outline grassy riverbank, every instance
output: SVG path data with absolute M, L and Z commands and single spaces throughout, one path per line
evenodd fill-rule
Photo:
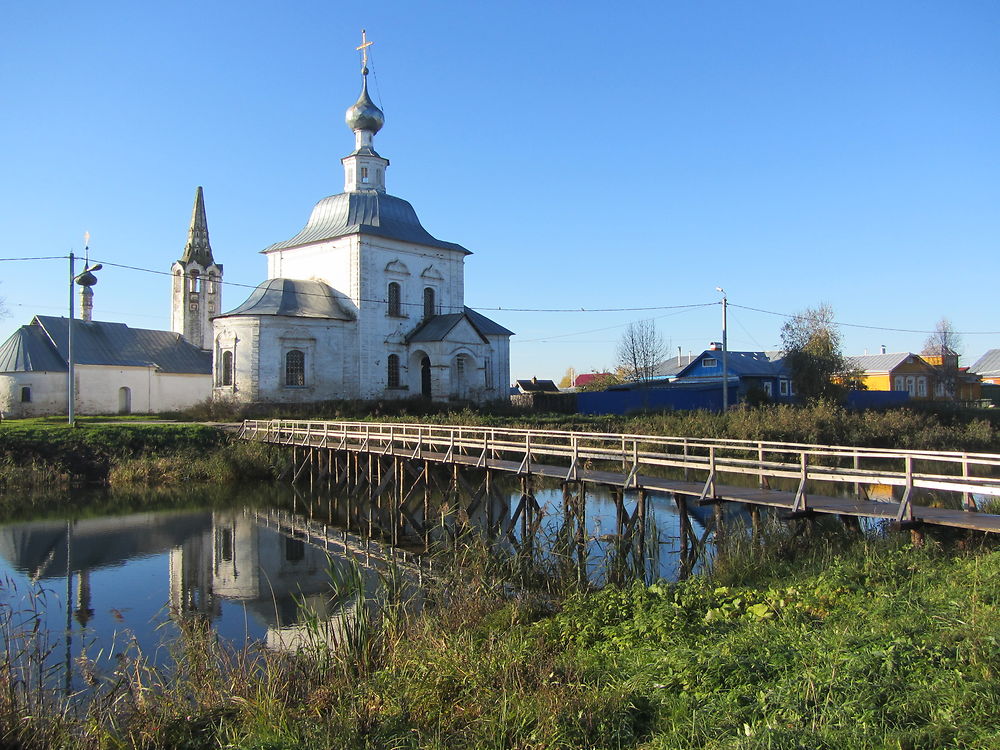
M 20 704 L 6 672 L 0 669 L 0 724 L 25 747 L 264 748 L 853 748 L 994 748 L 1000 745 L 1000 609 L 1000 552 L 910 548 L 890 541 L 838 543 L 815 540 L 810 547 L 782 547 L 781 556 L 744 547 L 727 553 L 709 576 L 672 585 L 636 586 L 566 594 L 555 601 L 530 594 L 507 598 L 486 570 L 449 577 L 431 591 L 431 600 L 418 614 L 390 606 L 380 629 L 367 619 L 357 622 L 346 645 L 331 651 L 318 639 L 298 654 L 227 651 L 196 621 L 188 621 L 177 649 L 179 668 L 173 675 L 158 675 L 130 653 L 98 691 L 88 715 L 77 717 Z
M 228 482 L 257 479 L 272 479 L 278 475 L 279 451 L 262 445 L 237 442 L 220 429 L 208 425 L 160 423 L 137 419 L 113 422 L 95 418 L 83 418 L 72 429 L 61 418 L 6 421 L 0 425 L 0 486 L 19 489 L 59 487 L 79 483 L 125 486 L 135 483 L 150 485 L 174 485 L 186 482 Z

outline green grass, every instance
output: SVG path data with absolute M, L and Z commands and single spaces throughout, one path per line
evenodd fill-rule
M 101 700 L 76 724 L 63 716 L 47 736 L 75 737 L 87 747 L 294 748 L 853 748 L 996 748 L 1000 739 L 1000 553 L 984 548 L 974 553 L 930 545 L 918 550 L 895 539 L 853 542 L 821 538 L 774 556 L 775 546 L 736 545 L 712 573 L 676 584 L 635 585 L 572 593 L 555 600 L 528 592 L 512 595 L 468 569 L 442 579 L 420 609 L 391 609 L 392 616 L 370 624 L 346 652 L 328 652 L 319 639 L 296 655 L 227 650 L 196 620 L 184 626 L 174 675 L 151 674 L 140 661 L 125 660 L 117 681 L 100 688 Z M 26 723 L 46 737 L 43 719 L 37 715 Z
M 230 439 L 218 429 L 196 424 L 160 424 L 139 420 L 109 424 L 86 422 L 71 428 L 65 423 L 47 420 L 4 421 L 0 428 L 0 484 L 7 486 L 50 486 L 78 481 L 105 483 L 113 466 L 141 457 L 174 456 L 193 459 L 219 449 Z

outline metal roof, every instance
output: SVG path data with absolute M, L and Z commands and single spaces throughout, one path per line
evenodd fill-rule
M 68 368 L 65 360 L 59 355 L 41 327 L 36 325 L 25 325 L 16 330 L 0 347 L 0 372 L 25 372 L 66 371 Z
M 436 239 L 423 228 L 411 204 L 400 198 L 375 190 L 367 190 L 336 194 L 323 199 L 316 204 L 306 225 L 298 234 L 288 240 L 276 243 L 263 250 L 264 253 L 307 245 L 353 234 L 368 234 L 426 246 L 458 251 L 468 255 L 472 253 L 460 245 Z
M 86 365 L 144 367 L 154 367 L 163 372 L 205 374 L 211 373 L 212 353 L 199 349 L 175 332 L 131 328 L 121 323 L 75 320 L 73 331 L 74 364 Z M 29 326 L 22 326 L 0 349 L 0 363 L 3 371 L 67 371 L 68 318 L 37 315 Z M 15 354 L 20 346 L 23 354 Z
M 532 378 L 533 379 L 522 379 L 516 380 L 516 385 L 519 390 L 524 393 L 559 393 L 560 390 L 553 380 Z
M 241 315 L 265 315 L 332 319 L 348 321 L 356 319 L 354 315 L 342 305 L 335 292 L 330 286 L 320 281 L 279 278 L 272 278 L 261 283 L 242 304 L 233 310 L 216 317 L 225 317 Z
M 983 355 L 969 368 L 971 372 L 981 375 L 992 376 L 1000 374 L 1000 349 L 990 349 Z
M 910 357 L 920 357 L 909 352 L 892 353 L 854 356 L 847 357 L 848 363 L 864 372 L 890 372 L 904 362 Z
M 464 307 L 465 314 L 481 334 L 485 336 L 495 335 L 506 336 L 511 336 L 516 334 L 478 312 L 468 307 Z
M 735 351 L 726 352 L 727 372 L 738 376 L 775 377 L 781 375 L 788 375 L 782 351 L 761 351 L 757 352 Z M 694 358 L 677 373 L 677 377 L 682 377 L 690 370 L 695 369 L 704 357 L 711 357 L 722 361 L 723 355 L 722 350 L 705 350 Z
M 488 335 L 514 335 L 509 330 L 470 308 L 465 307 L 463 313 L 456 313 L 432 316 L 426 319 L 406 337 L 406 342 L 432 342 L 444 340 L 450 332 L 461 320 L 466 319 L 485 342 Z

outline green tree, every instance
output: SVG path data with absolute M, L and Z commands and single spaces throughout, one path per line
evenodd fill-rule
M 790 369 L 793 385 L 797 395 L 803 400 L 812 401 L 824 398 L 839 400 L 845 395 L 847 389 L 858 384 L 860 374 L 847 357 L 843 356 L 841 335 L 836 325 L 832 307 L 824 303 L 815 308 L 809 308 L 797 314 L 784 324 L 781 330 L 782 348 Z

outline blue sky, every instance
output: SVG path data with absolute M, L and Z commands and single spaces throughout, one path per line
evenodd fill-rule
M 775 349 L 784 315 L 827 301 L 842 322 L 874 328 L 844 327 L 846 352 L 917 350 L 942 315 L 965 333 L 964 364 L 1000 344 L 1000 325 L 992 308 L 1000 217 L 1000 44 L 1000 4 L 993 2 L 661 2 L 651 3 L 263 2 L 7 3 L 0 19 L 0 221 L 6 258 L 80 254 L 86 230 L 95 259 L 165 272 L 183 249 L 195 187 L 204 185 L 213 250 L 228 283 L 256 285 L 267 275 L 260 249 L 297 233 L 317 200 L 343 189 L 341 159 L 354 145 L 342 113 L 357 98 L 359 30 L 366 27 L 372 46 L 372 94 L 387 116 L 375 147 L 390 160 L 388 190 L 412 202 L 428 231 L 474 250 L 466 263 L 466 302 L 515 331 L 511 377 L 551 377 L 614 366 L 616 342 L 628 321 L 652 316 L 673 349 L 700 351 L 721 332 L 718 285 L 729 292 L 731 349 Z M 169 328 L 169 281 L 167 276 L 107 266 L 95 291 L 95 317 L 147 328 Z M 11 315 L 0 322 L 0 339 L 36 314 L 65 315 L 67 262 L 0 262 L 0 291 Z M 223 307 L 236 307 L 250 290 L 230 285 Z M 583 312 L 581 308 L 643 308 L 702 305 L 653 311 Z M 520 312 L 495 308 L 563 309 L 575 312 Z

